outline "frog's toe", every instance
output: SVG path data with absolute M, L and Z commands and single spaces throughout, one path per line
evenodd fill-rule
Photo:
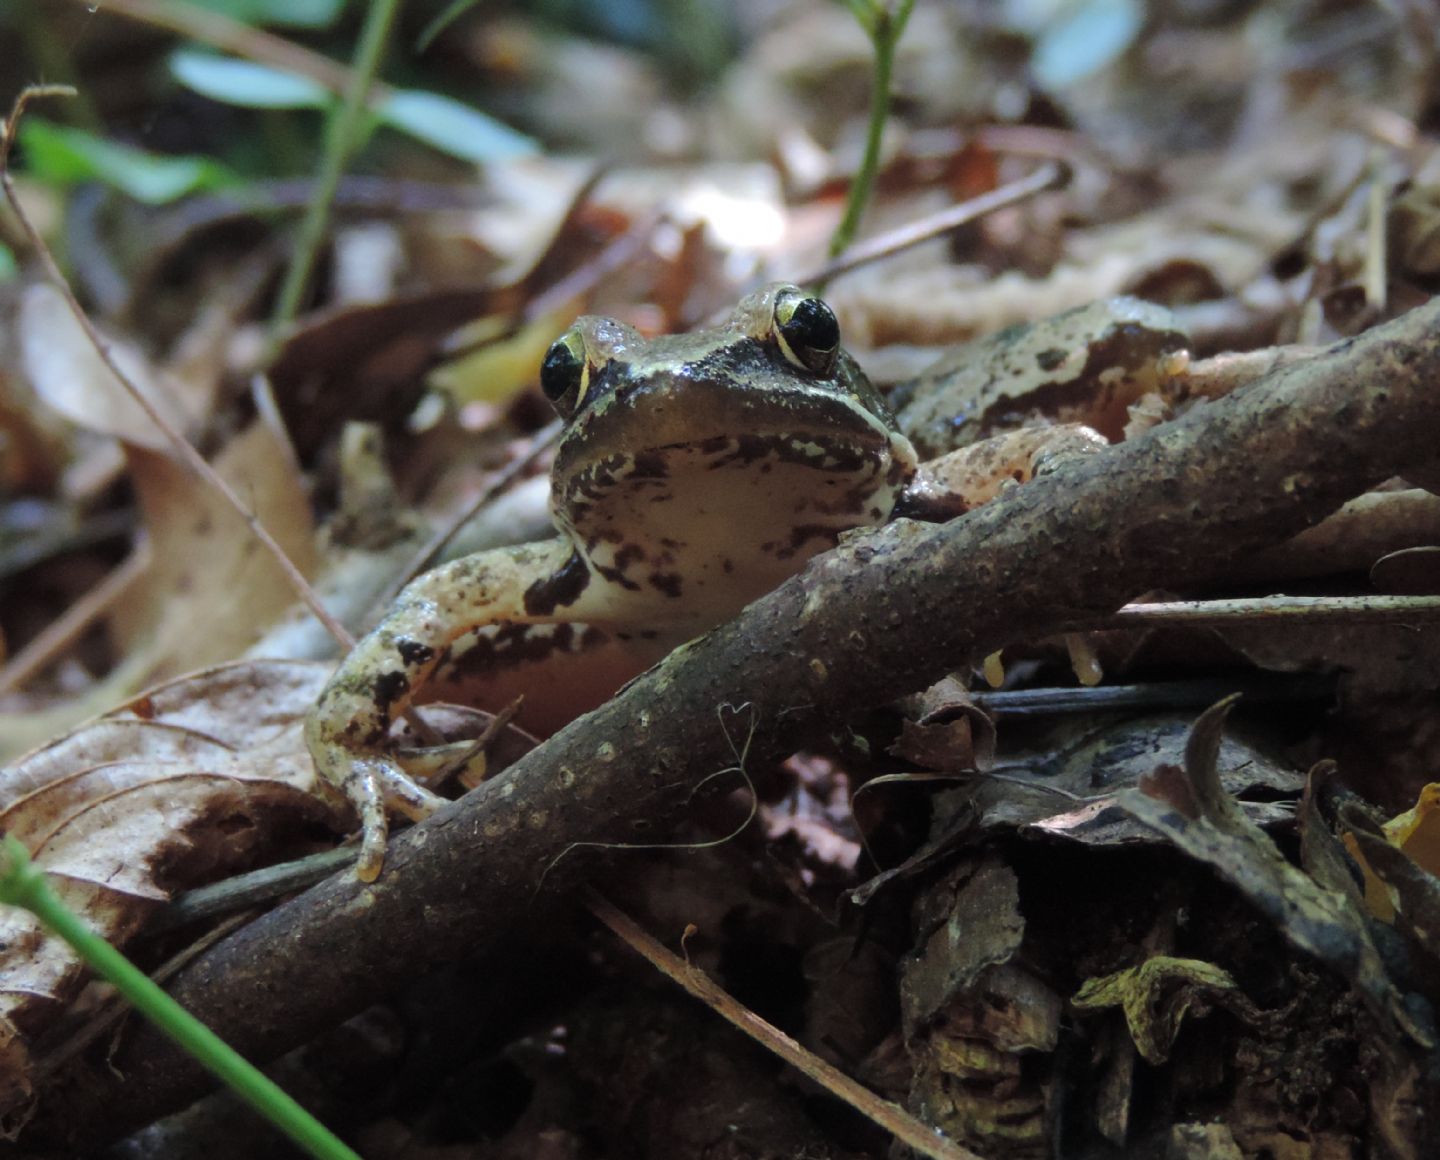
M 375 882 L 383 868 L 388 838 L 387 810 L 393 810 L 413 820 L 420 820 L 436 811 L 446 800 L 416 784 L 389 760 L 362 758 L 353 761 L 344 782 L 345 793 L 358 814 L 361 825 L 361 846 L 356 868 L 357 877 L 366 882 Z
M 359 818 L 361 830 L 360 852 L 355 868 L 357 876 L 363 881 L 372 882 L 377 879 L 383 867 L 388 836 L 388 825 L 383 794 L 380 789 L 379 762 L 361 759 L 352 762 L 340 784 L 345 796 L 351 803 Z
M 393 764 L 387 763 L 379 770 L 378 777 L 379 791 L 385 806 L 413 821 L 418 821 L 430 816 L 443 805 L 447 804 L 447 799 L 433 793 L 414 781 Z

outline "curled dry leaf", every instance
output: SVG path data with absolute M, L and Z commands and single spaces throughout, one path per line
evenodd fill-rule
M 344 829 L 343 805 L 316 795 L 314 773 L 300 734 L 304 713 L 326 678 L 329 665 L 297 662 L 247 662 L 193 674 L 151 692 L 0 770 L 0 829 L 22 840 L 63 901 L 95 931 L 119 946 L 135 936 L 174 892 L 214 881 L 252 866 L 298 825 L 318 822 Z M 13 1133 L 26 1119 L 36 1039 L 76 996 L 85 976 L 67 946 L 42 931 L 28 912 L 7 908 L 0 916 L 0 1124 Z

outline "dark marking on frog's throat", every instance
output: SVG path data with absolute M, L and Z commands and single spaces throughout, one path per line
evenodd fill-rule
M 858 447 L 851 440 L 814 435 L 802 439 L 786 435 L 742 433 L 734 435 L 716 436 L 696 444 L 700 452 L 718 456 L 707 465 L 710 471 L 767 460 L 819 468 L 828 473 L 851 474 L 860 472 L 876 459 L 874 450 Z M 812 452 L 811 447 L 821 448 L 819 456 Z
M 633 459 L 633 467 L 630 478 L 643 479 L 663 479 L 668 477 L 669 469 L 663 456 L 654 450 L 636 454 Z
M 594 563 L 595 572 L 604 579 L 628 591 L 640 591 L 640 584 L 626 576 L 621 568 Z
M 681 575 L 673 572 L 668 573 L 654 572 L 648 578 L 649 583 L 658 591 L 671 598 L 678 598 L 682 595 L 683 587 Z
M 573 605 L 584 592 L 590 582 L 591 574 L 578 552 L 572 552 L 566 563 L 552 574 L 532 583 L 524 594 L 523 602 L 526 613 L 536 617 L 550 616 L 558 608 Z
M 617 550 L 614 557 L 614 566 L 622 573 L 626 572 L 632 564 L 645 560 L 646 554 L 644 550 L 640 545 L 633 543 L 626 543 Z

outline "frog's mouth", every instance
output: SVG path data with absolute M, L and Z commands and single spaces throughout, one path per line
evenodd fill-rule
M 610 397 L 579 418 L 578 428 L 556 454 L 555 479 L 586 480 L 586 491 L 627 480 L 664 479 L 678 472 L 709 471 L 782 463 L 840 476 L 903 478 L 915 469 L 917 458 L 909 442 L 879 415 L 842 389 L 820 390 L 809 385 L 754 388 L 690 380 L 681 391 L 648 384 Z

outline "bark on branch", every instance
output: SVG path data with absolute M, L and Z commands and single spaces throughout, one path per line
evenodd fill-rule
M 1107 613 L 1151 587 L 1184 587 L 1224 572 L 1229 561 L 1291 536 L 1374 483 L 1436 457 L 1440 433 L 1440 306 L 1440 299 L 1135 440 L 1061 469 L 945 526 L 897 524 L 829 553 L 734 621 L 675 654 L 603 708 L 572 725 L 507 773 L 393 843 L 384 877 L 371 887 L 340 875 L 264 917 L 200 957 L 172 985 L 176 997 L 242 1051 L 256 1058 L 272 1057 L 366 1005 L 434 962 L 506 945 L 510 930 L 534 916 L 540 875 L 551 897 L 598 873 L 596 851 L 575 843 L 657 841 L 687 813 L 696 784 L 729 766 L 752 728 L 751 755 L 786 753 L 848 713 L 926 685 L 972 657 L 1085 616 Z M 205 1087 L 195 1068 L 148 1027 L 131 1036 L 109 1069 L 71 1075 L 49 1092 L 22 1144 L 89 1149 L 183 1104 Z M 751 705 L 737 716 L 722 706 Z

